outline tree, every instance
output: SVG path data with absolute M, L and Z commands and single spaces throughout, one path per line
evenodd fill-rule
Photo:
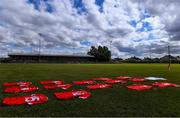
M 98 48 L 97 48 L 94 46 L 92 46 L 90 50 L 87 54 L 95 57 L 97 61 L 101 62 L 105 62 L 110 61 L 111 57 L 111 52 L 108 48 L 108 47 L 105 46 L 101 47 L 103 46 L 98 46 Z
M 96 59 L 98 56 L 98 50 L 95 46 L 91 46 L 91 48 L 89 52 L 87 54 L 95 57 Z

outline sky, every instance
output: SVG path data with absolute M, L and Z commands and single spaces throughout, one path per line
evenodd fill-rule
M 8 53 L 38 53 L 39 44 L 41 44 L 41 53 L 52 54 L 74 54 L 85 55 L 91 46 L 96 46 L 100 45 L 109 47 L 112 52 L 112 57 L 127 58 L 133 56 L 137 56 L 142 58 L 150 56 L 149 50 L 152 50 L 152 57 L 159 57 L 167 54 L 167 46 L 170 45 L 171 49 L 171 53 L 175 56 L 180 55 L 180 11 L 180 0 L 0 0 L 0 56 L 7 56 Z

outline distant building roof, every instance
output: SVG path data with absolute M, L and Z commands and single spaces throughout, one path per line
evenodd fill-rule
M 40 54 L 40 55 L 36 53 L 9 53 L 8 56 L 44 56 L 57 57 L 87 57 L 94 58 L 94 56 L 86 55 L 70 55 L 60 54 L 62 55 L 58 54 Z

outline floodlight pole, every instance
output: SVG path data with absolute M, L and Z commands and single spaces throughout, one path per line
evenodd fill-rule
M 112 56 L 112 48 L 111 50 L 112 41 L 110 39 L 110 50 Z M 111 57 L 110 56 L 110 58 L 111 58 Z
M 150 64 L 152 60 L 151 59 L 151 55 L 152 51 L 151 50 L 151 45 L 149 48 L 149 56 L 150 62 L 149 62 Z
M 0 65 L 2 61 L 0 58 Z M 0 57 L 1 58 L 2 58 L 2 54 Z
M 151 52 L 151 47 L 149 47 L 149 56 L 151 60 L 151 56 L 152 50 Z
M 110 52 L 111 50 L 112 40 L 111 42 L 110 40 Z
M 41 39 L 39 37 L 39 50 L 38 59 L 38 63 L 40 63 L 40 62 L 41 58 L 40 60 L 41 56 L 40 57 L 41 53 Z M 40 36 L 42 35 L 40 34 L 39 34 Z
M 168 44 L 168 55 L 169 59 L 168 70 L 171 70 L 171 55 L 170 44 Z M 169 41 L 171 37 L 169 33 Z
M 75 55 L 75 46 L 73 46 L 73 55 Z

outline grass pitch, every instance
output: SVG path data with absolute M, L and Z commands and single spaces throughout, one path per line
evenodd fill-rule
M 28 95 L 32 93 L 45 93 L 49 98 L 48 103 L 31 106 L 26 105 L 14 106 L 5 106 L 0 103 L 0 116 L 37 116 L 41 117 L 46 116 L 180 116 L 180 88 L 171 87 L 162 89 L 151 90 L 143 91 L 135 91 L 125 88 L 125 85 L 130 85 L 130 82 L 124 85 L 117 84 L 113 86 L 113 88 L 95 90 L 91 91 L 92 95 L 91 97 L 85 100 L 79 99 L 66 100 L 66 101 L 56 99 L 53 94 L 56 91 L 64 91 L 59 89 L 55 90 L 45 90 L 39 83 L 39 81 L 46 80 L 55 80 L 59 79 L 67 82 L 71 82 L 77 80 L 90 79 L 96 77 L 113 77 L 122 75 L 127 76 L 134 76 L 143 77 L 150 76 L 163 77 L 169 79 L 166 81 L 175 83 L 180 85 L 180 65 L 172 65 L 172 70 L 170 71 L 167 70 L 167 65 L 161 64 L 67 64 L 69 65 L 61 64 L 0 64 L 0 102 L 3 97 L 7 97 L 19 95 Z M 32 81 L 34 85 L 36 85 L 41 89 L 35 92 L 16 94 L 7 94 L 2 92 L 4 88 L 2 85 L 3 82 L 10 82 L 13 81 Z M 72 88 L 83 89 L 87 89 L 83 86 L 76 85 Z M 149 84 L 153 82 L 144 82 Z

